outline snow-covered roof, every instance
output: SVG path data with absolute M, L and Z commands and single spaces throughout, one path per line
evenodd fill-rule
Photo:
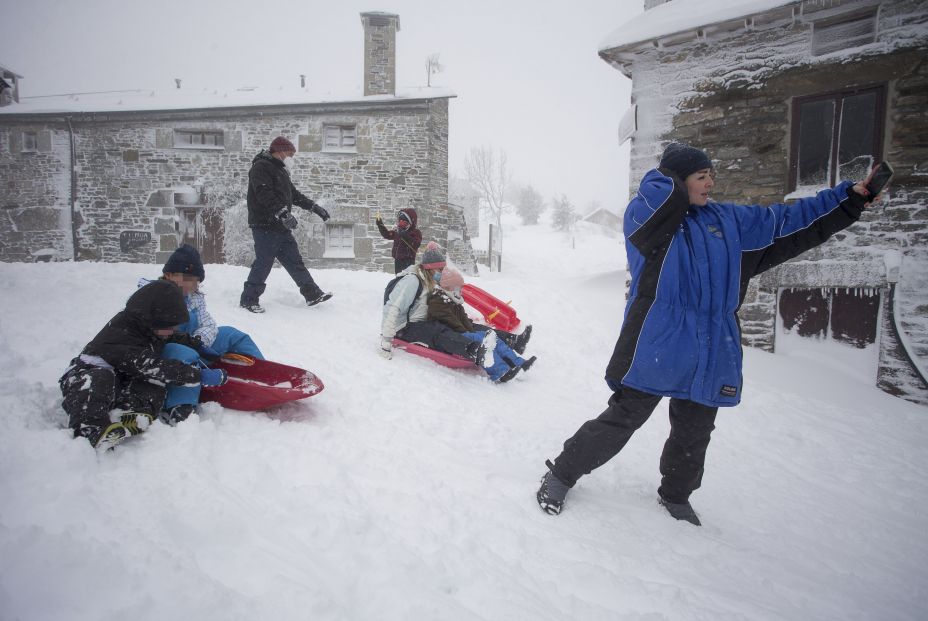
M 14 77 L 18 79 L 22 79 L 24 77 L 13 70 L 12 70 L 4 66 L 0 65 L 0 75 L 8 75 Z
M 375 102 L 405 101 L 456 97 L 455 92 L 445 88 L 420 87 L 404 89 L 395 95 L 381 95 L 363 96 L 359 92 L 338 94 L 328 93 L 311 93 L 304 89 L 293 89 L 249 88 L 233 89 L 188 88 L 157 90 L 144 89 L 79 93 L 44 96 L 22 97 L 20 102 L 0 108 L 0 115 L 70 113 L 116 112 L 178 110 L 308 104 Z
M 598 47 L 601 52 L 612 49 L 625 47 L 669 35 L 694 30 L 712 24 L 734 20 L 782 6 L 797 3 L 797 0 L 672 0 L 638 14 L 609 34 Z

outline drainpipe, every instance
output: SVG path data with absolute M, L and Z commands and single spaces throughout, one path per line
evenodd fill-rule
M 73 261 L 78 262 L 78 239 L 76 223 L 76 210 L 77 182 L 75 170 L 75 141 L 73 128 L 70 115 L 67 119 L 69 134 L 70 156 L 70 215 Z

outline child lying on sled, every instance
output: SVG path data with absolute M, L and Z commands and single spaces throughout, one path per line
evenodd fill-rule
M 482 342 L 492 328 L 474 323 L 468 316 L 463 305 L 464 301 L 461 295 L 461 288 L 464 283 L 462 275 L 454 268 L 446 267 L 440 271 L 439 287 L 433 289 L 428 296 L 428 320 L 438 321 L 475 342 Z M 494 364 L 486 369 L 491 380 L 498 382 L 506 382 L 515 377 L 519 371 L 528 371 L 538 357 L 533 356 L 525 360 L 506 342 L 506 337 L 523 340 L 521 350 L 528 339 L 528 328 L 523 339 L 510 334 L 498 335 L 493 348 Z

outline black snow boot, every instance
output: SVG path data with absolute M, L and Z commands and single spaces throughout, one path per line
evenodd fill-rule
M 551 470 L 553 467 L 549 459 L 546 464 L 550 470 L 541 478 L 541 485 L 537 492 L 536 497 L 538 503 L 542 510 L 551 515 L 558 515 L 562 509 L 566 495 L 570 488 L 556 477 Z
M 659 498 L 659 502 L 667 511 L 670 515 L 676 519 L 688 522 L 696 526 L 701 526 L 700 520 L 689 502 L 679 503 L 674 503 L 667 501 L 663 498 Z
M 527 325 L 521 334 L 517 335 L 513 344 L 511 344 L 512 349 L 520 355 L 524 353 L 532 333 L 532 325 Z
M 170 426 L 175 426 L 179 423 L 187 419 L 195 410 L 195 406 L 192 404 L 179 404 L 166 411 L 162 410 L 159 414 L 159 420 Z
M 331 298 L 333 294 L 330 292 L 323 292 L 317 285 L 305 285 L 300 288 L 300 292 L 304 297 L 308 306 L 314 306 Z

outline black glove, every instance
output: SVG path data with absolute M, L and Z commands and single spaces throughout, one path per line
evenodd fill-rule
M 275 213 L 275 218 L 279 220 L 284 227 L 290 230 L 297 228 L 298 224 L 297 220 L 286 206 Z
M 316 203 L 311 201 L 310 209 L 321 218 L 323 222 L 327 221 L 330 217 L 329 213 L 323 207 Z

